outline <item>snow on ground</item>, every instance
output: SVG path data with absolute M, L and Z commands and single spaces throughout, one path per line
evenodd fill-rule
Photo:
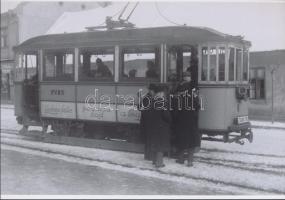
M 28 149 L 6 145 L 2 144 L 1 148 L 5 150 L 11 150 L 38 156 L 42 156 L 55 159 L 63 160 L 69 162 L 100 167 L 106 169 L 115 170 L 123 172 L 131 173 L 142 176 L 153 178 L 157 178 L 170 181 L 177 182 L 180 184 L 186 184 L 192 186 L 195 188 L 199 188 L 203 191 L 210 190 L 207 188 L 225 193 L 229 195 L 236 194 L 242 195 L 249 194 L 256 194 L 252 190 L 240 188 L 239 190 L 232 186 L 222 187 L 218 184 L 214 184 L 203 181 L 192 180 L 184 177 L 173 176 L 166 174 L 157 173 L 157 171 L 151 171 L 143 170 L 136 168 L 127 168 L 120 165 L 114 165 L 106 162 L 102 162 L 94 161 L 83 159 L 70 157 L 59 154 L 52 154 L 45 152 L 36 151 Z M 265 192 L 260 192 L 259 195 L 270 194 Z M 168 194 L 164 199 L 172 198 Z
M 202 148 L 200 152 L 195 155 L 195 159 L 194 166 L 190 168 L 175 163 L 174 159 L 165 158 L 165 162 L 166 166 L 160 170 L 161 173 L 181 175 L 192 178 L 196 181 L 202 184 L 206 182 L 216 185 L 223 184 L 219 187 L 226 187 L 225 185 L 247 189 L 262 190 L 279 194 L 280 193 L 285 194 L 285 130 L 279 129 L 267 129 L 253 128 L 254 138 L 253 143 L 245 143 L 245 145 L 234 144 L 229 144 L 218 142 L 202 141 Z M 37 142 L 23 140 L 4 133 L 1 133 L 1 142 L 5 144 L 16 145 L 24 147 L 39 149 L 49 152 L 62 153 L 68 155 L 75 155 L 80 157 L 89 158 L 99 163 L 103 161 L 103 164 L 116 166 L 119 165 L 127 166 L 128 172 L 134 170 L 142 175 L 153 173 L 154 168 L 150 162 L 144 160 L 142 154 L 87 148 Z M 1 109 L 1 129 L 18 129 L 22 126 L 17 125 L 15 119 L 13 109 Z M 258 192 L 244 192 L 251 193 L 259 194 Z
M 217 183 L 236 184 L 242 187 L 259 189 L 280 193 L 285 193 L 285 174 L 281 172 L 278 174 L 264 173 L 264 171 L 258 171 L 254 172 L 246 170 L 242 170 L 213 164 L 209 164 L 197 161 L 194 162 L 194 167 L 189 168 L 185 165 L 179 165 L 172 159 L 166 158 L 165 161 L 166 167 L 161 169 L 161 171 L 167 174 L 176 174 L 190 177 L 196 179 L 207 179 Z M 93 149 L 81 147 L 72 147 L 64 145 L 42 143 L 30 141 L 16 140 L 4 137 L 8 134 L 2 134 L 1 139 L 1 143 L 43 150 L 48 152 L 59 153 L 69 155 L 73 155 L 90 159 L 97 161 L 103 161 L 109 163 L 113 163 L 128 166 L 134 168 L 149 169 L 153 169 L 151 162 L 145 161 L 142 154 L 131 153 L 97 149 Z M 280 158 L 279 163 L 278 161 L 279 166 L 285 166 L 284 158 Z M 197 153 L 196 156 L 201 156 L 201 153 Z M 255 155 L 251 157 L 254 159 Z
M 252 120 L 250 121 L 252 125 L 256 126 L 265 127 L 272 127 L 281 128 L 285 128 L 285 122 L 275 122 L 273 123 L 270 121 L 271 122 L 267 121 L 260 121 Z
M 269 155 L 273 154 L 274 155 L 285 155 L 285 128 L 284 130 L 276 129 L 269 129 L 253 128 L 253 141 L 252 143 L 246 142 L 245 145 L 241 145 L 234 143 L 223 143 L 207 141 L 202 141 L 202 147 L 205 147 L 209 149 L 221 149 L 227 151 L 232 151 L 244 153 L 265 154 Z M 238 156 L 240 155 L 236 155 L 234 156 Z

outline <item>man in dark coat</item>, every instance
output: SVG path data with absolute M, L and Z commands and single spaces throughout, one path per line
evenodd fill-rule
M 168 152 L 170 148 L 171 116 L 169 111 L 166 106 L 167 105 L 166 100 L 165 94 L 163 91 L 163 87 L 156 87 L 155 95 L 152 102 L 151 106 L 145 114 L 143 118 L 144 127 L 144 131 L 146 136 L 146 144 L 150 150 L 153 163 L 157 168 L 165 166 L 163 162 L 163 156 L 164 152 Z
M 196 147 L 200 147 L 201 143 L 201 139 L 198 130 L 198 112 L 200 108 L 199 105 L 199 99 L 197 93 L 197 88 L 193 87 L 191 83 L 191 76 L 189 72 L 184 72 L 183 77 L 184 81 L 180 83 L 177 87 L 176 91 L 175 106 L 173 115 L 174 127 L 174 133 L 175 135 L 174 144 L 177 150 L 178 156 L 177 162 L 183 164 L 185 160 L 184 153 L 188 152 L 187 153 L 188 166 L 192 166 L 193 159 L 193 155 Z
M 153 99 L 156 89 L 156 85 L 154 84 L 150 84 L 148 87 L 148 93 L 141 99 L 140 100 L 138 106 L 138 110 L 142 111 L 141 112 L 140 123 L 140 134 L 145 145 L 144 154 L 144 159 L 147 160 L 152 160 L 152 158 L 150 146 L 150 137 L 147 137 L 146 130 L 145 120 L 150 114 L 149 115 L 150 110 L 150 106 L 152 106 L 153 102 L 152 104 Z

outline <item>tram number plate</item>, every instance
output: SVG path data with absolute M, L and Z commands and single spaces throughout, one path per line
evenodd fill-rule
M 237 118 L 238 124 L 242 124 L 243 123 L 248 122 L 248 116 L 242 116 Z

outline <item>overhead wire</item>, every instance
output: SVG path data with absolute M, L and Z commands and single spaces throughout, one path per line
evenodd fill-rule
M 165 16 L 163 15 L 158 6 L 158 4 L 156 1 L 155 4 L 156 9 L 161 17 L 165 20 L 168 21 L 168 22 L 178 26 L 183 26 L 186 24 L 180 24 L 173 21 L 169 19 Z

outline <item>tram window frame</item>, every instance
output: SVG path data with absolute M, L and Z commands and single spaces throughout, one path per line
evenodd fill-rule
M 43 81 L 49 81 L 47 82 L 58 81 L 66 81 L 70 82 L 75 81 L 75 50 L 73 49 L 45 49 L 43 53 Z M 64 73 L 64 69 L 66 65 L 66 63 L 64 63 L 64 59 L 62 59 L 62 75 L 58 75 L 57 72 L 57 66 L 56 55 L 59 53 L 66 56 L 67 55 L 72 55 L 72 73 Z M 53 72 L 53 76 L 49 77 L 47 75 L 47 58 L 48 54 L 49 54 L 53 55 L 54 59 Z
M 217 47 L 218 53 L 217 58 L 218 56 L 217 65 L 218 65 L 217 68 L 217 82 L 222 83 L 224 83 L 226 80 L 226 69 L 227 65 L 226 58 L 227 52 L 226 54 L 227 48 L 227 47 L 223 45 L 218 45 Z M 223 63 L 221 63 L 221 55 L 223 55 Z M 223 69 L 224 69 L 221 73 L 221 64 L 223 64 Z M 223 74 L 223 80 L 221 80 L 221 74 Z M 220 53 L 220 50 L 223 50 L 224 52 L 225 53 Z
M 242 57 L 243 55 L 242 63 L 243 61 L 242 66 L 242 79 L 240 79 L 244 82 L 248 82 L 249 80 L 249 58 L 250 60 L 249 53 L 249 49 L 243 49 Z M 246 74 L 244 74 L 244 70 L 246 69 Z M 246 54 L 246 58 L 245 60 L 245 56 Z
M 217 46 L 211 45 L 208 48 L 209 55 L 207 56 L 209 57 L 208 60 L 208 73 L 209 73 L 208 77 L 209 77 L 208 81 L 213 83 L 217 81 L 217 65 L 218 57 Z M 212 55 L 212 50 L 214 50 L 215 54 Z M 212 69 L 211 64 L 213 64 L 215 64 L 212 66 L 214 66 Z M 212 81 L 212 77 L 211 75 L 215 76 L 214 77 Z M 212 63 L 212 59 L 214 58 L 214 62 Z M 213 68 L 213 74 L 211 71 Z
M 236 52 L 235 55 L 235 67 L 236 65 L 235 69 L 236 71 L 235 74 L 235 78 L 236 82 L 242 81 L 242 77 L 243 61 L 243 49 L 241 48 L 234 48 L 236 49 L 235 52 Z M 240 52 L 240 54 L 237 53 Z
M 119 82 L 160 82 L 161 80 L 161 72 L 162 74 L 161 67 L 161 50 L 160 46 L 156 45 L 143 45 L 139 46 L 122 46 L 120 51 L 120 55 L 119 76 Z M 138 54 L 136 55 L 143 54 L 154 54 L 154 58 L 150 59 L 141 59 L 146 62 L 145 63 L 146 69 L 144 73 L 148 72 L 147 71 L 147 66 L 149 61 L 152 61 L 154 64 L 158 73 L 157 74 L 157 78 L 150 78 L 146 77 L 146 75 L 143 77 L 125 77 L 128 76 L 125 71 L 125 66 L 126 64 L 125 59 L 125 55 L 128 54 Z M 131 69 L 127 72 L 130 73 Z M 138 60 L 140 59 L 136 59 L 134 61 Z
M 191 66 L 192 52 L 191 48 L 193 48 L 192 46 L 188 45 L 174 45 L 169 47 L 167 51 L 167 59 L 166 74 L 166 78 L 167 82 L 174 82 L 181 81 L 183 72 L 189 71 L 191 74 Z M 182 55 L 182 67 L 181 65 L 179 69 L 177 66 L 178 62 L 177 57 L 179 52 L 179 50 Z M 189 60 L 188 58 L 189 56 Z
M 23 58 L 24 54 L 22 53 L 17 53 L 16 58 L 17 58 L 16 60 L 16 64 L 14 70 L 14 80 L 17 82 L 23 81 L 25 77 L 24 72 L 25 72 L 24 69 L 25 71 L 24 66 L 24 60 Z
M 17 57 L 17 63 L 15 67 L 15 73 L 14 71 L 15 77 L 15 81 L 22 81 L 26 79 L 30 79 L 37 74 L 38 75 L 39 75 L 38 70 L 39 72 L 39 56 L 38 52 L 22 52 L 24 53 L 17 54 L 16 59 Z M 36 56 L 32 59 L 34 60 L 31 60 L 31 56 Z M 32 62 L 32 66 L 30 65 Z
M 226 44 L 222 43 L 210 43 L 208 44 L 204 44 L 200 45 L 199 51 L 199 58 L 200 56 L 199 65 L 199 82 L 203 83 L 214 84 L 222 84 L 226 83 L 227 75 L 226 77 L 227 67 L 227 55 L 228 47 Z M 211 56 L 212 56 L 210 52 L 211 49 L 215 49 L 216 52 L 211 61 Z M 222 65 L 223 70 L 222 72 L 220 71 L 221 67 L 221 63 Z M 219 78 L 221 77 L 221 72 L 223 75 L 223 79 Z M 220 50 L 221 50 L 225 53 L 220 54 Z M 206 50 L 205 54 L 202 52 Z M 211 69 L 211 64 L 213 64 L 212 67 Z M 203 66 L 204 62 L 206 64 Z M 211 74 L 211 70 L 212 68 L 212 72 Z M 220 61 L 223 60 L 222 62 Z M 203 75 L 204 72 L 204 77 Z M 212 78 L 211 76 L 212 73 Z
M 91 47 L 81 48 L 79 49 L 78 60 L 78 81 L 81 82 L 114 82 L 115 74 L 115 50 L 113 46 L 111 47 Z M 93 69 L 95 77 L 83 77 L 83 66 L 84 58 L 80 56 L 87 52 L 91 53 L 91 56 L 95 56 L 95 62 L 93 63 L 96 67 L 96 61 L 98 57 L 103 61 L 103 65 L 104 63 L 105 65 L 106 61 L 102 60 L 101 56 L 102 57 L 111 55 L 113 57 L 112 62 L 112 67 L 111 69 L 107 66 L 110 71 L 111 71 L 112 75 L 113 76 L 108 77 L 104 77 L 96 76 L 96 70 L 94 70 Z M 90 71 L 92 66 L 91 67 L 92 62 L 90 61 Z M 89 59 L 91 60 L 92 58 Z
M 30 79 L 36 75 L 36 76 L 40 75 L 38 73 L 38 65 L 39 67 L 38 58 L 38 53 L 36 52 L 29 52 L 24 54 L 24 61 L 25 77 L 26 79 Z M 34 61 L 33 59 L 32 61 L 30 56 L 35 56 L 34 59 Z M 32 67 L 31 65 L 32 63 Z M 33 63 L 34 62 L 36 63 Z M 38 77 L 37 78 L 38 80 Z
M 209 70 L 208 71 L 209 65 L 209 47 L 207 46 L 202 46 L 201 49 L 201 69 L 200 80 L 203 82 L 208 82 L 209 80 L 208 72 Z M 207 50 L 206 51 L 204 55 L 203 50 Z M 206 69 L 204 74 L 204 68 Z M 205 55 L 205 60 L 203 56 Z M 205 66 L 204 64 L 205 62 Z
M 228 46 L 227 50 L 228 52 L 227 61 L 228 59 L 228 82 L 231 83 L 235 83 L 236 79 L 236 73 L 235 75 L 236 71 L 236 48 L 233 46 Z M 234 65 L 231 65 L 231 58 L 232 60 L 232 64 Z

